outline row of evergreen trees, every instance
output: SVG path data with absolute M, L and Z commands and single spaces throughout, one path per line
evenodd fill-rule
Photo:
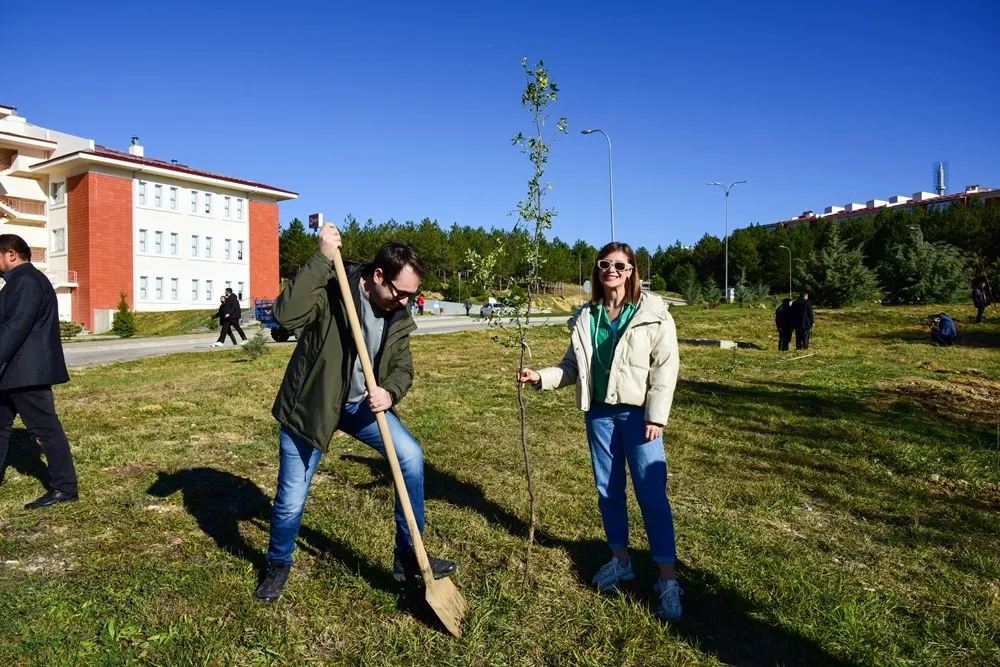
M 766 229 L 757 225 L 732 232 L 729 245 L 730 285 L 738 288 L 737 300 L 758 300 L 768 293 L 787 293 L 790 258 L 793 290 L 808 289 L 817 303 L 835 307 L 887 297 L 895 303 L 941 303 L 967 298 L 970 278 L 980 275 L 993 276 L 1000 268 L 1000 206 L 977 203 L 967 206 L 956 204 L 939 211 L 886 209 L 875 216 L 836 223 L 821 217 L 790 228 Z M 510 251 L 501 254 L 497 274 L 501 281 L 528 275 L 527 256 L 519 250 L 528 242 L 526 235 L 454 224 L 445 231 L 435 221 L 361 223 L 349 215 L 342 227 L 345 257 L 361 260 L 370 259 L 381 244 L 390 239 L 401 240 L 415 247 L 429 268 L 428 290 L 444 290 L 450 298 L 460 299 L 470 295 L 467 255 L 470 250 L 484 256 L 501 244 Z M 649 252 L 644 246 L 636 249 L 638 270 L 642 279 L 651 279 L 653 289 L 676 291 L 693 300 L 721 301 L 725 258 L 723 240 L 707 233 L 691 248 L 676 244 Z M 597 248 L 581 239 L 571 245 L 555 237 L 542 241 L 540 278 L 544 281 L 574 283 L 587 279 Z M 280 264 L 282 277 L 290 277 L 315 250 L 315 239 L 296 218 L 281 234 Z

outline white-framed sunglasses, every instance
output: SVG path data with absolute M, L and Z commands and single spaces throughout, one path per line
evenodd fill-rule
M 602 259 L 597 262 L 598 269 L 605 271 L 613 267 L 619 272 L 623 272 L 633 269 L 632 265 L 626 262 L 618 261 L 613 262 L 610 260 Z

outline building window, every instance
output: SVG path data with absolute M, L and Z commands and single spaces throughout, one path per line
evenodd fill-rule
M 179 298 L 179 278 L 171 278 L 171 299 L 176 302 Z
M 162 187 L 159 183 L 154 186 L 154 203 L 157 208 L 162 208 Z
M 138 201 L 139 205 L 146 205 L 146 182 L 142 181 L 139 181 L 138 186 Z
M 244 241 L 240 239 L 237 243 L 237 260 L 243 260 L 244 256 Z
M 191 193 L 190 204 L 190 213 L 198 213 L 198 192 L 193 190 L 192 189 Z
M 206 258 L 213 258 L 213 237 L 206 237 L 205 242 L 205 254 Z
M 154 238 L 155 252 L 158 254 L 162 254 L 163 248 L 163 233 L 157 230 L 154 234 Z
M 53 252 L 65 252 L 65 228 L 58 229 L 53 230 Z
M 170 233 L 170 254 L 175 256 L 178 255 L 178 233 Z
M 199 241 L 199 236 L 193 235 L 191 238 L 191 257 L 198 257 L 199 249 L 198 251 Z
M 238 198 L 236 202 L 237 212 L 237 219 L 242 220 L 243 218 L 243 199 Z
M 230 281 L 225 281 L 225 287 L 227 290 L 231 290 L 232 288 L 232 282 Z
M 244 283 L 242 282 L 238 282 L 238 286 L 237 291 L 238 300 L 243 301 Z
M 141 276 L 139 280 L 139 289 L 140 299 L 144 300 L 147 299 L 147 286 L 148 278 L 145 276 Z
M 50 184 L 50 203 L 53 205 L 60 205 L 65 203 L 65 181 L 58 182 L 54 182 Z
M 205 300 L 211 302 L 213 299 L 213 280 L 207 280 L 206 283 Z
M 147 230 L 143 229 L 139 229 L 139 252 L 147 252 Z
M 231 239 L 225 239 L 224 248 L 224 260 L 231 260 L 232 248 L 232 243 Z
M 175 187 L 171 187 L 169 191 L 169 205 L 171 210 L 177 210 L 177 203 L 178 189 Z
M 157 277 L 155 282 L 156 286 L 156 300 L 163 300 L 163 277 Z
M 192 282 L 192 301 L 198 301 L 199 293 L 199 280 L 195 279 Z
M 205 193 L 205 199 L 204 197 L 205 205 L 205 209 L 204 211 L 206 215 L 211 215 L 212 211 L 212 197 L 211 193 Z
M 224 199 L 224 214 L 227 218 L 231 217 L 231 198 L 227 195 Z

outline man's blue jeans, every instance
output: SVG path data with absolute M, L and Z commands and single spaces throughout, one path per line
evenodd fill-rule
M 270 541 L 266 560 L 291 563 L 310 485 L 322 455 L 321 451 L 283 428 L 280 432 L 279 445 L 280 455 L 277 491 L 271 516 Z M 406 487 L 419 530 L 424 531 L 424 472 L 422 448 L 393 412 L 385 412 Z M 366 401 L 344 405 L 338 429 L 373 448 L 385 457 L 385 450 L 375 417 Z M 396 528 L 396 550 L 409 551 L 411 543 L 408 527 L 397 497 L 395 514 Z
M 676 551 L 673 517 L 666 491 L 667 468 L 662 437 L 652 441 L 645 441 L 644 408 L 625 405 L 610 405 L 598 402 L 593 404 L 585 417 L 600 511 L 609 546 L 612 550 L 627 548 L 629 541 L 629 528 L 626 500 L 626 462 L 631 472 L 634 489 L 643 518 L 654 562 L 675 563 Z

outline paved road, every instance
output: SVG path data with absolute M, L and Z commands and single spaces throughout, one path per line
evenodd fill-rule
M 95 365 L 134 360 L 139 358 L 185 352 L 216 352 L 233 348 L 228 341 L 225 347 L 212 348 L 208 345 L 214 341 L 217 334 L 207 332 L 203 334 L 153 338 L 75 342 L 63 346 L 67 364 L 71 369 Z M 426 316 L 416 319 L 418 328 L 414 335 L 438 334 L 486 328 L 486 322 L 475 318 L 445 316 L 441 317 Z M 532 325 L 563 324 L 567 318 L 563 316 L 533 320 Z M 257 333 L 255 328 L 247 331 L 248 337 Z M 272 345 L 293 345 L 293 342 Z

